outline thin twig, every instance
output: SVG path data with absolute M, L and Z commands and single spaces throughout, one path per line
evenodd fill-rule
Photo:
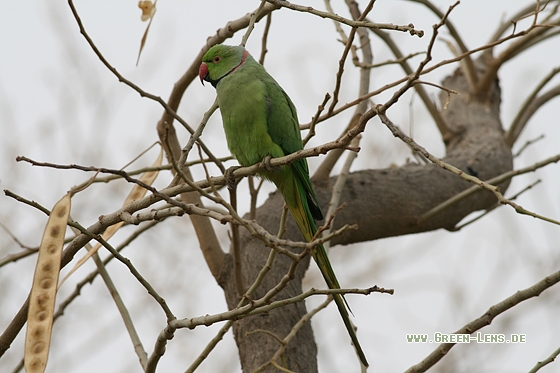
M 447 231 L 454 232 L 458 231 L 482 218 L 487 215 L 494 210 L 503 205 L 499 203 L 495 203 L 495 204 L 486 209 L 483 213 L 477 216 L 466 222 L 452 228 Z M 508 200 L 515 201 L 517 197 L 523 193 L 531 189 L 542 181 L 540 179 L 530 184 L 517 193 L 510 197 L 508 197 Z
M 267 44 L 268 36 L 271 24 L 272 17 L 272 13 L 268 13 L 265 26 L 263 33 L 261 44 L 261 53 L 259 59 L 259 64 L 264 65 L 265 56 L 268 51 L 267 46 Z
M 509 20 L 500 24 L 490 39 L 490 42 L 493 42 L 497 40 L 511 27 L 513 27 L 513 33 L 515 33 L 515 28 L 517 27 L 517 23 L 523 19 L 530 17 L 532 17 L 537 13 L 541 13 L 544 9 L 536 8 L 533 3 L 526 6 L 520 10 L 515 14 L 509 18 Z M 555 13 L 552 11 L 551 15 Z
M 229 330 L 233 324 L 233 320 L 228 320 L 222 327 L 213 339 L 207 344 L 203 350 L 191 365 L 187 369 L 184 373 L 193 373 L 199 366 L 208 356 L 218 343 L 222 340 L 224 336 Z
M 549 357 L 542 361 L 540 361 L 527 373 L 535 373 L 542 368 L 547 365 L 553 362 L 560 353 L 560 348 L 557 348 Z
M 38 250 L 36 249 L 24 249 L 26 250 L 20 252 L 8 255 L 1 259 L 0 260 L 0 267 L 1 267 L 9 263 L 12 263 L 24 258 L 25 258 L 31 255 L 37 254 Z
M 350 168 L 353 162 L 357 157 L 357 152 L 348 152 L 346 159 L 332 189 L 331 198 L 329 202 L 327 214 L 326 213 L 327 220 L 334 218 L 335 212 L 340 204 L 340 200 L 345 183 L 348 177 Z M 351 146 L 358 147 L 360 140 L 361 136 L 360 135 L 352 140 Z M 327 241 L 324 245 L 325 249 L 328 250 L 330 246 L 330 241 Z M 332 229 L 332 223 L 330 227 L 324 234 L 330 234 Z
M 285 338 L 278 342 L 282 345 L 276 352 L 273 356 L 268 362 L 263 364 L 251 373 L 258 373 L 263 371 L 269 366 L 274 364 L 285 352 L 285 350 L 289 342 L 294 338 L 296 334 L 301 328 L 307 322 L 314 316 L 323 309 L 327 307 L 333 299 L 332 297 L 327 297 L 327 299 L 320 305 L 304 315 L 300 319 L 292 328 L 288 334 Z
M 492 306 L 480 317 L 470 322 L 455 332 L 453 334 L 472 334 L 478 330 L 490 324 L 496 317 L 520 303 L 533 297 L 539 296 L 542 292 L 551 287 L 560 281 L 560 270 L 551 275 L 546 277 L 542 280 L 532 286 L 517 292 L 509 297 Z M 439 345 L 436 349 L 419 363 L 409 368 L 405 373 L 420 373 L 426 371 L 433 366 L 447 354 L 456 343 L 444 343 Z
M 98 271 L 115 303 L 127 330 L 134 347 L 134 349 L 139 359 L 142 368 L 145 369 L 146 367 L 148 357 L 137 332 L 129 312 L 125 305 L 112 280 L 97 252 L 92 255 L 92 257 L 98 269 Z
M 448 93 L 448 95 L 453 94 L 459 94 L 458 92 L 452 89 L 447 88 L 441 85 L 431 82 L 419 80 L 417 80 L 414 82 L 414 86 L 415 85 L 423 84 L 432 86 L 437 88 Z
M 24 244 L 2 223 L 0 221 L 0 226 L 16 243 L 25 250 L 14 254 L 8 255 L 0 260 L 0 267 L 12 262 L 16 262 L 18 260 L 26 257 L 30 255 L 37 254 L 39 248 L 35 247 L 31 247 Z
M 422 37 L 424 35 L 424 31 L 420 30 L 416 30 L 412 24 L 406 25 L 398 25 L 379 23 L 374 23 L 367 21 L 359 20 L 361 21 L 355 21 L 327 12 L 317 10 L 309 6 L 303 6 L 295 4 L 282 0 L 267 0 L 271 3 L 300 12 L 309 13 L 324 18 L 328 18 L 352 27 L 362 27 L 372 29 L 383 29 L 407 32 L 414 36 Z
M 245 290 L 242 273 L 240 238 L 239 225 L 235 223 L 230 224 L 232 234 L 231 239 L 231 249 L 233 260 L 233 266 L 235 286 L 239 297 L 243 294 Z M 230 203 L 233 209 L 237 211 L 237 189 L 234 185 L 232 188 L 228 187 L 230 198 Z
M 313 137 L 314 137 L 316 133 L 315 130 L 315 126 L 317 121 L 320 116 L 320 115 L 324 110 L 327 103 L 330 99 L 331 97 L 329 93 L 327 92 L 324 97 L 323 102 L 319 105 L 315 114 L 312 118 L 311 122 L 309 126 L 309 129 L 308 133 L 302 142 L 304 147 Z
M 419 225 L 423 223 L 437 214 L 452 206 L 458 202 L 474 194 L 483 190 L 485 190 L 478 185 L 474 185 L 443 202 L 422 215 L 418 218 L 417 223 Z M 516 176 L 534 171 L 547 165 L 553 163 L 560 161 L 560 154 L 559 154 L 536 163 L 530 166 L 516 170 L 512 170 L 500 175 L 486 181 L 486 184 L 493 185 L 497 185 Z
M 443 66 L 460 61 L 468 56 L 478 52 L 491 49 L 496 46 L 504 43 L 512 39 L 518 38 L 526 34 L 524 31 L 518 33 L 512 34 L 491 43 L 470 50 L 462 54 L 449 59 L 443 60 L 438 63 L 422 69 L 419 75 L 424 75 L 436 70 Z M 371 98 L 389 89 L 408 81 L 411 77 L 407 76 L 385 85 L 378 89 L 361 96 L 354 100 L 336 109 L 331 113 L 324 114 L 316 120 L 317 124 L 329 119 L 350 108 L 370 99 Z M 301 129 L 309 128 L 310 123 L 301 125 Z
M 252 174 L 247 177 L 249 187 L 249 191 L 251 199 L 250 204 L 249 219 L 252 220 L 256 219 L 256 210 L 258 198 L 258 194 L 264 182 L 264 180 L 260 178 L 256 179 Z M 258 184 L 255 188 L 255 180 L 258 180 Z
M 83 287 L 87 284 L 92 284 L 95 278 L 100 272 L 96 269 L 91 272 L 79 282 L 76 285 L 74 290 L 65 300 L 60 303 L 56 312 L 54 315 L 54 320 L 55 320 L 63 315 L 67 306 L 75 299 L 80 295 Z M 118 252 L 122 251 L 126 247 L 136 238 L 140 235 L 154 226 L 160 222 L 158 221 L 151 221 L 140 227 L 118 246 L 114 248 Z M 109 254 L 109 256 L 103 260 L 103 265 L 105 266 L 115 257 Z
M 158 293 L 153 287 L 140 273 L 134 266 L 130 260 L 121 254 L 106 241 L 101 236 L 92 234 L 89 230 L 74 221 L 75 227 L 83 234 L 97 241 L 111 253 L 115 258 L 125 265 L 130 272 L 162 308 L 168 320 L 175 319 L 174 315 L 164 299 Z
M 465 180 L 475 184 L 482 188 L 492 192 L 500 203 L 509 205 L 514 208 L 517 213 L 528 215 L 560 226 L 560 221 L 555 220 L 538 214 L 525 209 L 519 205 L 505 198 L 498 187 L 483 181 L 476 177 L 468 174 L 450 164 L 445 162 L 429 153 L 426 149 L 417 144 L 413 139 L 406 135 L 386 117 L 385 113 L 379 113 L 379 116 L 383 123 L 390 129 L 394 136 L 399 138 L 411 147 L 414 151 L 418 152 L 428 159 L 442 168 L 455 174 Z M 421 216 L 418 221 L 423 221 Z
M 103 262 L 97 252 L 94 252 L 92 257 L 97 268 L 98 272 L 105 284 L 122 318 L 135 350 L 142 368 L 145 369 L 147 362 L 147 354 L 143 346 L 127 308 L 122 299 Z M 89 243 L 85 246 L 88 251 L 95 250 Z M 80 232 L 77 228 L 73 227 L 72 229 L 77 236 Z
M 504 135 L 506 143 L 511 147 L 515 142 L 528 120 L 522 120 L 529 112 L 529 107 L 533 104 L 539 93 L 544 87 L 554 76 L 560 72 L 560 67 L 556 67 L 540 81 L 538 85 L 534 88 L 524 101 L 515 117 L 512 122 L 505 135 Z
M 173 165 L 169 163 L 157 167 L 149 166 L 127 171 L 128 176 L 133 176 L 141 174 L 148 172 L 157 171 L 169 170 L 173 169 Z M 76 186 L 77 189 L 80 189 L 87 184 L 100 183 L 108 183 L 112 181 L 122 179 L 122 177 L 118 175 L 110 175 L 108 176 L 97 176 L 92 180 L 88 180 L 85 182 Z M 195 160 L 184 163 L 187 168 L 188 167 L 201 164 L 201 162 L 208 162 L 213 161 L 209 158 L 205 158 L 201 160 Z M 220 162 L 224 162 L 229 161 L 235 159 L 231 156 L 226 156 L 218 158 Z
M 534 20 L 530 27 L 516 34 L 523 37 L 510 44 L 509 46 L 496 57 L 491 59 L 487 66 L 488 67 L 479 81 L 473 93 L 476 95 L 482 95 L 486 93 L 491 83 L 496 79 L 499 68 L 506 62 L 525 50 L 527 45 L 532 43 L 532 41 L 546 33 L 551 27 L 560 25 L 560 18 L 556 20 L 551 24 L 543 25 L 537 23 L 537 11 L 534 15 Z M 486 53 L 490 53 L 490 48 Z
M 169 115 L 182 124 L 184 128 L 192 134 L 194 133 L 194 130 L 160 97 L 145 91 L 131 81 L 127 79 L 114 68 L 106 59 L 97 47 L 85 29 L 81 20 L 73 3 L 73 0 L 68 0 L 69 5 L 80 30 L 81 35 L 82 34 L 93 51 L 102 63 L 106 66 L 108 70 L 112 72 L 118 80 L 131 88 L 140 94 L 140 96 L 148 98 L 160 104 Z M 204 150 L 207 155 L 213 159 L 216 159 L 205 145 L 202 144 Z
M 327 113 L 332 113 L 335 107 L 338 102 L 338 97 L 341 85 L 342 79 L 342 75 L 344 71 L 344 65 L 347 57 L 352 45 L 355 35 L 357 31 L 357 27 L 353 27 L 349 34 L 347 39 L 345 42 L 345 48 L 341 57 L 339 61 L 339 68 L 336 75 L 336 81 L 335 88 L 333 91 L 333 98 L 330 105 Z M 373 8 L 375 0 L 370 0 L 368 4 L 356 22 L 361 22 L 365 19 L 367 15 Z M 325 14 L 331 14 L 330 12 Z
M 542 134 L 537 137 L 533 139 L 527 140 L 524 145 L 520 147 L 518 151 L 514 154 L 513 155 L 514 158 L 520 156 L 524 150 L 525 150 L 531 145 L 545 138 L 545 136 L 546 135 Z
M 167 341 L 172 339 L 176 330 L 168 324 L 159 334 L 156 340 L 153 352 L 148 359 L 147 364 L 145 369 L 145 373 L 155 373 L 158 363 L 160 359 L 164 354 L 166 349 Z
M 370 81 L 371 69 L 369 66 L 373 61 L 373 55 L 370 41 L 367 30 L 360 28 L 356 30 L 359 36 L 364 65 L 360 69 L 359 87 L 358 94 L 361 96 L 366 95 L 370 88 Z M 329 176 L 332 170 L 344 152 L 344 149 L 335 149 L 329 152 L 312 177 L 316 180 L 326 180 Z M 357 105 L 355 112 L 343 133 L 346 133 L 357 125 L 360 120 L 362 115 L 367 110 L 367 102 L 364 101 Z M 347 1 L 347 5 L 353 18 L 358 19 L 362 16 L 357 3 L 353 1 Z M 341 37 L 346 44 L 348 39 L 338 22 L 335 22 L 335 26 Z M 315 127 L 314 123 L 318 120 L 320 113 L 318 110 L 311 124 L 311 131 Z M 333 9 L 330 5 L 330 1 L 326 0 L 325 4 L 329 12 L 333 13 Z M 357 54 L 353 50 L 353 54 L 357 59 Z M 356 145 L 351 147 L 357 148 Z
M 387 60 L 383 62 L 372 64 L 367 64 L 363 62 L 360 62 L 357 58 L 353 60 L 354 65 L 361 68 L 371 68 L 369 69 L 390 65 L 397 64 L 401 64 L 406 61 L 416 56 L 425 54 L 425 52 L 421 51 L 423 52 L 417 52 L 411 53 L 405 56 L 402 56 L 393 60 Z
M 346 289 L 316 289 L 312 288 L 309 290 L 291 298 L 281 300 L 272 302 L 269 302 L 270 297 L 266 299 L 268 303 L 264 305 L 255 308 L 242 317 L 247 317 L 253 315 L 260 314 L 264 312 L 270 312 L 271 310 L 291 304 L 300 302 L 311 296 L 320 295 L 325 295 L 342 294 L 340 295 L 350 294 L 369 295 L 372 293 L 379 293 L 393 295 L 394 293 L 394 289 L 389 289 L 381 288 L 377 286 L 373 286 L 373 287 L 361 289 L 356 288 Z
M 179 163 L 182 167 L 186 163 L 186 159 L 196 141 L 204 150 L 204 147 L 202 143 L 199 139 L 203 132 L 208 121 L 212 115 L 217 109 L 219 105 L 217 97 L 216 98 L 211 106 L 205 113 L 196 131 L 192 134 L 184 148 L 182 149 L 182 153 Z M 219 164 L 217 165 L 223 173 L 225 168 Z M 200 157 L 201 161 L 204 158 Z
M 465 63 L 465 70 L 464 74 L 471 89 L 473 90 L 478 80 L 478 76 L 472 60 L 467 54 L 463 60 Z M 450 34 L 453 38 L 459 47 L 462 53 L 468 52 L 469 50 L 463 41 L 458 32 L 454 26 L 453 23 L 448 20 L 447 19 L 446 26 Z M 420 3 L 427 7 L 430 10 L 440 19 L 444 17 L 444 15 L 431 1 L 427 0 L 410 0 L 412 1 Z
M 249 37 L 252 32 L 254 28 L 254 25 L 263 8 L 267 1 L 268 0 L 261 0 L 261 2 L 258 8 L 257 9 L 251 16 L 249 24 L 243 37 L 240 45 L 244 47 L 245 47 Z
M 409 75 L 407 80 L 405 84 L 398 90 L 394 93 L 392 98 L 382 106 L 384 110 L 394 104 L 403 93 L 410 88 L 423 72 L 426 65 L 431 61 L 432 57 L 432 51 L 436 40 L 438 35 L 439 29 L 445 25 L 449 15 L 452 11 L 459 3 L 459 1 L 450 6 L 447 11 L 441 19 L 439 23 L 433 26 L 433 32 L 432 37 L 429 42 L 424 60 L 420 62 L 415 72 Z
M 313 176 L 313 180 L 326 180 L 329 176 L 337 162 L 342 155 L 345 149 L 339 148 L 338 149 L 334 149 L 328 152 L 325 158 L 318 167 L 315 172 Z M 353 116 L 350 121 L 343 133 L 344 134 L 356 126 L 357 126 L 361 118 L 361 114 L 358 113 Z
M 306 298 L 317 295 L 346 294 L 352 294 L 369 295 L 372 293 L 394 294 L 394 289 L 387 289 L 374 286 L 373 287 L 362 289 L 355 288 L 349 289 L 327 289 L 319 290 L 313 288 L 296 296 L 289 298 L 271 302 L 270 299 L 278 293 L 275 288 L 271 289 L 265 296 L 246 305 L 231 310 L 216 314 L 183 319 L 179 319 L 171 321 L 170 325 L 176 329 L 185 328 L 193 329 L 200 326 L 209 326 L 219 322 L 230 320 L 237 320 L 251 316 L 269 312 L 277 308 L 304 301 Z M 287 278 L 292 273 L 292 269 L 285 275 L 277 286 L 283 288 L 291 280 Z M 293 261 L 291 267 L 297 266 Z

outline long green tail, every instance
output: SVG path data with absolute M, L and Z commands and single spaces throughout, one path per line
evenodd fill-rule
M 291 184 L 288 177 L 281 180 L 273 180 L 282 194 L 290 211 L 305 239 L 310 242 L 317 231 L 316 225 L 308 204 L 306 191 L 296 177 L 291 177 Z M 342 294 L 333 294 L 333 298 L 335 302 L 358 355 L 363 365 L 370 366 L 360 345 L 354 328 L 350 320 L 346 301 Z M 329 260 L 327 253 L 323 245 L 317 245 L 314 249 L 312 255 L 320 270 L 330 290 L 331 289 L 341 289 Z M 268 176 L 272 179 L 277 178 Z

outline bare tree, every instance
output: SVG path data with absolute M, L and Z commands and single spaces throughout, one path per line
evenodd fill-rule
M 311 296 L 331 294 L 332 290 L 306 290 L 302 284 L 307 271 L 313 243 L 304 243 L 291 217 L 284 212 L 282 196 L 273 193 L 257 208 L 261 180 L 252 177 L 264 164 L 229 171 L 232 178 L 239 180 L 249 179 L 249 199 L 223 176 L 228 167 L 204 137 L 204 128 L 217 108 L 214 104 L 204 115 L 198 127 L 191 127 L 178 113 L 184 93 L 196 79 L 202 56 L 213 44 L 225 42 L 235 34 L 244 33 L 244 39 L 260 37 L 253 32 L 254 23 L 265 22 L 260 60 L 263 65 L 269 44 L 267 39 L 276 11 L 301 12 L 307 17 L 320 17 L 325 22 L 333 22 L 343 46 L 333 90 L 325 94 L 310 122 L 301 124 L 307 142 L 351 110 L 350 119 L 335 139 L 269 162 L 278 167 L 302 158 L 324 155 L 312 181 L 326 218 L 322 240 L 332 247 L 443 229 L 456 232 L 501 205 L 549 224 L 560 224 L 556 219 L 522 207 L 505 194 L 512 178 L 559 161 L 559 154 L 523 168 L 514 168 L 512 148 L 534 114 L 560 93 L 560 84 L 544 90 L 560 69 L 554 69 L 530 92 L 512 122 L 504 130 L 500 110 L 502 95 L 498 75 L 503 65 L 556 36 L 560 22 L 557 2 L 533 2 L 503 21 L 487 43 L 469 50 L 452 21 L 458 2 L 441 11 L 428 0 L 412 0 L 431 11 L 439 21 L 429 30 L 418 30 L 413 24 L 373 23 L 376 2 L 361 3 L 346 1 L 347 18 L 336 14 L 327 0 L 324 11 L 279 0 L 263 1 L 253 12 L 229 22 L 212 35 L 177 82 L 167 100 L 150 93 L 119 72 L 96 45 L 71 0 L 69 7 L 88 45 L 107 70 L 130 89 L 160 104 L 163 112 L 157 124 L 157 134 L 169 164 L 131 171 L 44 162 L 21 156 L 17 159 L 41 167 L 79 170 L 95 174 L 89 180 L 71 190 L 71 194 L 86 193 L 92 184 L 124 179 L 147 196 L 132 195 L 119 210 L 104 213 L 95 223 L 86 227 L 71 218 L 68 224 L 75 233 L 62 252 L 62 267 L 76 261 L 78 251 L 94 240 L 111 254 L 102 260 L 91 246 L 87 246 L 98 268 L 78 284 L 75 291 L 60 303 L 52 316 L 56 321 L 79 294 L 83 286 L 100 275 L 109 288 L 123 318 L 143 372 L 155 372 L 174 337 L 188 329 L 220 324 L 218 332 L 190 365 L 177 370 L 195 371 L 232 328 L 243 372 L 269 371 L 318 372 L 316 343 L 310 319 L 329 305 L 330 297 L 315 309 L 308 309 L 304 301 Z M 140 235 L 183 215 L 188 215 L 210 274 L 223 290 L 229 310 L 189 318 L 170 305 L 142 271 L 120 253 Z M 160 308 L 167 322 L 157 337 L 146 348 L 105 265 L 114 258 L 127 268 Z M 364 132 L 376 120 L 411 149 L 414 160 L 402 165 L 377 170 L 373 163 L 360 171 L 349 172 L 357 153 L 369 150 L 359 148 Z M 446 156 L 437 157 L 402 130 L 394 115 L 406 105 L 405 96 L 414 90 L 440 133 Z M 560 272 L 542 274 L 543 280 L 499 302 L 487 304 L 488 312 L 461 327 L 456 333 L 473 335 L 509 309 L 560 282 Z M 29 297 L 0 337 L 0 355 L 5 353 L 28 320 Z M 410 373 L 424 371 L 438 364 L 456 343 L 442 343 L 426 358 L 409 369 Z M 401 66 L 402 78 L 380 87 L 372 86 L 371 75 L 389 65 Z M 449 34 L 455 57 L 434 61 L 433 52 L 443 30 Z M 110 228 L 120 224 L 140 226 L 117 247 L 108 242 Z M 356 72 L 355 99 L 342 105 L 339 91 L 348 78 L 349 63 Z M 403 51 L 393 36 L 403 34 L 426 41 L 424 51 Z M 383 297 L 394 293 L 387 284 L 372 285 L 363 289 L 349 288 L 341 292 Z M 428 80 L 428 74 L 451 64 L 455 70 L 440 83 Z M 213 220 L 230 227 L 231 247 L 224 248 Z M 384 44 L 395 58 L 378 64 L 374 59 L 377 45 Z M 152 186 L 155 171 L 168 173 L 173 180 L 162 189 Z M 37 251 L 29 250 L 6 256 L 1 262 L 3 267 Z M 7 189 L 6 195 L 50 214 L 49 210 Z M 238 215 L 238 201 L 248 201 L 247 215 Z M 534 366 L 534 372 L 553 360 L 558 351 Z M 179 140 L 178 129 L 191 132 L 186 144 Z M 464 224 L 464 218 L 479 210 L 484 213 Z M 192 176 L 196 167 L 207 175 L 199 180 Z M 427 89 L 439 92 L 439 102 L 434 102 Z M 375 321 L 355 318 L 357 326 Z M 199 155 L 199 161 L 188 162 L 188 156 Z

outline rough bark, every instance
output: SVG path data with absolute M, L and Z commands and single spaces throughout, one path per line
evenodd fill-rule
M 417 221 L 420 215 L 472 185 L 455 175 L 433 164 L 408 164 L 401 167 L 361 171 L 350 174 L 344 188 L 341 201 L 348 206 L 337 214 L 335 226 L 358 223 L 358 228 L 336 238 L 331 242 L 334 246 L 439 229 L 450 229 L 471 212 L 487 208 L 497 201 L 491 192 L 484 191 L 477 193 L 419 225 Z M 504 141 L 503 132 L 499 116 L 500 90 L 497 80 L 485 97 L 476 97 L 470 94 L 467 83 L 461 71 L 457 71 L 442 82 L 445 87 L 458 91 L 460 95 L 453 95 L 442 114 L 453 135 L 446 140 L 446 156 L 444 160 L 466 172 L 485 180 L 508 171 L 513 168 L 511 151 Z M 236 322 L 234 326 L 235 339 L 238 345 L 243 372 L 250 372 L 269 360 L 281 345 L 268 334 L 254 330 L 267 330 L 282 338 L 291 331 L 292 326 L 307 312 L 303 303 L 278 309 L 265 315 L 247 318 Z M 317 372 L 316 350 L 312 328 L 307 324 L 297 335 L 287 348 L 283 362 L 288 370 L 298 372 Z M 241 237 L 242 272 L 248 284 L 253 280 L 264 265 L 270 249 L 243 231 Z M 278 228 L 283 202 L 279 193 L 273 193 L 257 211 L 256 220 L 270 232 L 275 232 Z M 284 256 L 278 255 L 271 271 L 255 296 L 259 297 L 278 282 L 288 269 L 290 260 Z M 295 277 L 287 288 L 278 295 L 277 299 L 295 296 L 302 292 L 301 282 L 309 261 L 299 266 Z M 238 302 L 230 265 L 223 272 L 222 282 L 229 308 L 234 307 Z M 331 178 L 328 182 L 313 184 L 325 212 L 335 178 Z M 290 216 L 286 238 L 294 240 L 302 239 Z M 447 98 L 447 94 L 442 92 L 442 108 Z M 509 183 L 505 183 L 499 186 L 505 191 Z M 276 371 L 272 366 L 267 371 Z

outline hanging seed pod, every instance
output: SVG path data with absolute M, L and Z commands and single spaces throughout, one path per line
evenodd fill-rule
M 46 367 L 50 343 L 58 278 L 60 269 L 62 250 L 71 203 L 70 193 L 68 193 L 54 206 L 47 222 L 40 247 L 31 292 L 27 323 L 27 329 L 25 345 L 24 364 L 27 373 L 43 373 Z

